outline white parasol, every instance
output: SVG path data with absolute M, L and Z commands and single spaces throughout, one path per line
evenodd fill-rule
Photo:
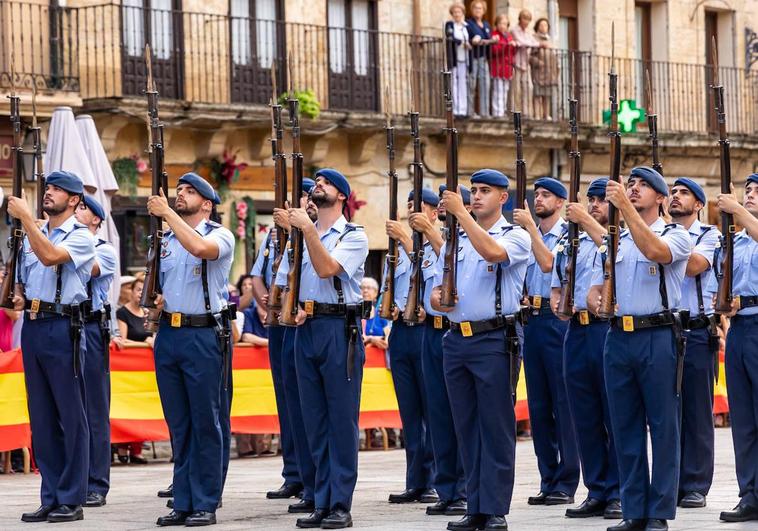
M 47 144 L 44 162 L 44 169 L 46 174 L 58 170 L 63 170 L 71 172 L 79 176 L 90 193 L 94 193 L 98 187 L 96 179 L 77 128 L 73 112 L 70 107 L 59 107 L 54 110 L 47 135 Z

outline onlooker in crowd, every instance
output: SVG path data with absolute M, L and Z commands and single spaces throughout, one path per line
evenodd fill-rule
M 386 350 L 388 346 L 387 340 L 390 321 L 380 317 L 378 313 L 378 301 L 379 287 L 378 282 L 373 278 L 365 276 L 360 285 L 363 300 L 371 301 L 372 305 L 372 309 L 369 319 L 363 319 L 363 337 L 364 345 L 369 346 L 374 346 Z
M 518 24 L 511 30 L 511 34 L 518 48 L 515 55 L 513 78 L 511 84 L 511 99 L 514 111 L 520 111 L 523 116 L 529 116 L 532 88 L 531 72 L 529 59 L 533 50 L 538 47 L 539 43 L 529 29 L 529 25 L 532 19 L 531 13 L 524 8 L 519 14 Z
M 468 109 L 469 113 L 474 112 L 474 102 L 478 87 L 479 103 L 478 116 L 489 116 L 490 98 L 490 74 L 488 66 L 489 46 L 494 42 L 491 37 L 491 28 L 488 22 L 483 19 L 486 12 L 486 3 L 482 0 L 474 0 L 470 5 L 471 17 L 467 22 L 468 33 L 471 46 L 469 65 L 469 76 Z
M 244 310 L 244 322 L 242 332 L 241 341 L 256 346 L 268 347 L 268 330 L 263 324 L 267 313 L 253 301 L 250 306 Z
M 19 318 L 20 312 L 4 308 L 0 312 L 0 352 L 12 350 L 13 346 L 13 332 L 14 324 Z
M 532 76 L 534 87 L 534 115 L 545 120 L 551 120 L 550 111 L 552 105 L 553 94 L 558 82 L 558 63 L 552 40 L 549 34 L 550 28 L 548 20 L 540 17 L 534 25 L 535 36 L 541 47 L 534 49 L 531 56 Z
M 490 56 L 490 70 L 493 82 L 492 101 L 492 111 L 494 117 L 504 117 L 507 105 L 510 82 L 513 75 L 513 63 L 515 51 L 515 42 L 508 31 L 509 21 L 505 14 L 499 14 L 495 20 L 495 29 L 492 36 L 494 43 L 491 47 Z
M 119 297 L 117 305 L 119 308 L 124 305 L 129 301 L 131 294 L 131 289 L 136 277 L 127 275 L 122 275 L 120 278 L 120 290 Z
M 469 56 L 468 51 L 471 47 L 469 40 L 469 35 L 465 18 L 465 6 L 460 3 L 454 3 L 448 8 L 453 20 L 447 21 L 445 27 L 447 69 L 452 73 L 453 112 L 455 116 L 467 116 L 468 108 L 467 104 L 468 96 L 468 62 Z

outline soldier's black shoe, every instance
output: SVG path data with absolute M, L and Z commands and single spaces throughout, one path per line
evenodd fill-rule
M 341 529 L 354 526 L 351 515 L 349 511 L 341 507 L 337 506 L 321 521 L 321 529 Z
M 563 492 L 557 491 L 549 494 L 545 499 L 544 505 L 553 505 L 570 504 L 574 503 L 574 497 L 568 494 Z
M 535 496 L 530 496 L 528 499 L 528 504 L 531 505 L 544 505 L 548 494 L 545 493 L 541 491 Z
M 607 502 L 589 497 L 576 508 L 570 508 L 565 511 L 565 516 L 569 518 L 586 518 L 590 517 L 603 516 L 606 508 Z
M 744 503 L 742 501 L 731 511 L 724 511 L 720 513 L 720 520 L 728 522 L 741 522 L 754 520 L 758 520 L 758 508 Z
M 467 501 L 463 499 L 459 499 L 452 502 L 445 511 L 445 515 L 450 516 L 462 516 L 466 514 L 467 508 Z
M 666 519 L 649 519 L 645 528 L 645 531 L 667 531 L 669 528 Z
M 159 490 L 157 494 L 158 497 L 163 498 L 172 498 L 173 496 L 173 484 L 171 484 L 167 489 Z
M 488 519 L 484 527 L 485 531 L 507 531 L 508 527 L 505 517 L 502 515 L 491 515 Z
M 173 510 L 168 515 L 157 518 L 156 524 L 159 526 L 171 526 L 184 525 L 186 520 L 190 513 L 182 511 Z
M 303 513 L 307 514 L 312 513 L 315 509 L 315 504 L 313 500 L 309 500 L 301 499 L 297 503 L 288 505 L 288 513 Z
M 681 498 L 678 505 L 682 508 L 701 508 L 706 507 L 706 496 L 701 493 L 697 492 L 689 492 Z
M 606 519 L 622 519 L 623 515 L 620 500 L 616 499 L 608 500 L 603 516 Z
M 298 494 L 303 490 L 303 485 L 298 483 L 284 483 L 279 489 L 267 492 L 266 497 L 269 499 L 286 499 L 298 496 Z
M 484 529 L 487 523 L 487 516 L 480 514 L 470 515 L 472 514 L 467 514 L 460 520 L 448 523 L 447 530 L 452 531 L 476 531 Z
M 100 507 L 106 505 L 106 498 L 101 494 L 93 492 L 87 493 L 86 502 L 82 505 L 85 507 Z
M 431 504 L 435 503 L 439 501 L 439 497 L 435 489 L 430 488 L 424 490 L 419 499 L 420 503 L 427 504 Z
M 643 519 L 626 519 L 614 526 L 607 527 L 607 531 L 644 531 L 646 526 L 647 520 Z
M 24 513 L 22 514 L 21 519 L 24 522 L 43 522 L 47 521 L 47 517 L 49 513 L 53 511 L 56 508 L 53 506 L 45 505 L 41 505 L 38 509 L 32 512 Z
M 312 513 L 305 517 L 298 518 L 296 522 L 296 527 L 301 528 L 320 528 L 323 520 L 328 516 L 330 511 L 328 509 L 320 508 L 316 508 Z
M 446 510 L 452 502 L 448 501 L 443 501 L 441 500 L 433 504 L 426 507 L 426 515 L 444 515 Z
M 47 522 L 69 522 L 83 520 L 83 508 L 79 505 L 69 505 L 63 504 L 47 514 Z
M 169 498 L 166 503 L 166 507 L 169 508 L 173 509 L 174 505 L 174 502 L 173 498 Z
M 390 494 L 388 499 L 389 503 L 410 503 L 420 501 L 421 497 L 424 493 L 426 489 L 417 488 L 415 489 L 408 489 L 399 494 Z
M 185 524 L 188 527 L 206 526 L 215 524 L 217 523 L 216 518 L 215 512 L 205 511 L 195 511 L 190 515 L 186 517 Z

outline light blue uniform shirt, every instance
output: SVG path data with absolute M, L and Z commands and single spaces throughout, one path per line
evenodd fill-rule
M 533 253 L 530 253 L 526 275 L 526 282 L 527 292 L 529 296 L 540 296 L 545 300 L 549 301 L 551 290 L 552 272 L 544 273 L 539 266 Z M 546 233 L 542 235 L 542 239 L 546 246 L 555 254 L 555 248 L 559 240 L 564 236 L 567 226 L 563 218 L 559 218 L 552 228 Z
M 591 237 L 586 233 L 581 233 L 579 237 L 579 248 L 577 256 L 576 272 L 574 294 L 574 308 L 578 311 L 587 309 L 587 297 L 592 278 L 593 265 L 597 251 L 597 247 Z M 561 288 L 560 279 L 558 275 L 559 257 L 562 277 L 565 282 L 566 278 L 565 270 L 570 260 L 568 254 L 568 242 L 565 238 L 560 242 L 564 247 L 560 253 L 556 253 L 551 284 L 552 288 Z
M 91 281 L 92 293 L 92 307 L 93 311 L 101 310 L 108 301 L 109 291 L 115 275 L 117 260 L 115 250 L 111 244 L 102 240 L 98 240 L 95 247 L 96 260 L 100 270 L 100 274 L 96 277 L 92 277 Z
M 440 275 L 442 275 L 442 270 L 444 259 L 440 259 L 434 251 L 432 245 L 427 242 L 424 251 L 422 266 L 422 274 L 424 281 L 423 303 L 426 313 L 433 316 L 442 315 L 446 315 L 445 313 L 434 310 L 431 306 L 430 301 L 435 282 L 435 278 L 438 266 L 440 270 Z
M 709 262 L 709 268 L 701 274 L 701 281 L 702 293 L 705 315 L 713 314 L 712 294 L 708 291 L 710 280 L 714 275 L 712 267 L 715 249 L 719 240 L 719 231 L 711 226 L 702 224 L 696 219 L 688 231 L 693 249 L 692 252 L 703 256 Z M 697 292 L 697 286 L 695 277 L 685 276 L 682 286 L 682 297 L 680 305 L 680 309 L 688 309 L 692 317 L 700 315 Z M 702 239 L 697 243 L 698 238 Z M 704 232 L 707 228 L 711 229 Z
M 262 277 L 266 287 L 270 287 L 272 278 L 272 269 L 276 251 L 275 233 L 276 227 L 270 231 L 258 253 L 250 274 L 258 277 Z M 266 262 L 265 272 L 264 270 L 264 262 Z
M 410 283 L 410 279 L 412 270 L 410 258 L 404 249 L 402 245 L 398 244 L 398 259 L 395 270 L 395 278 L 394 301 L 401 314 L 404 310 L 407 299 Z M 385 285 L 387 273 L 387 263 L 385 262 L 382 278 L 382 286 Z
M 751 236 L 747 234 L 746 230 L 742 230 L 734 236 L 734 260 L 733 283 L 732 291 L 735 296 L 758 296 L 758 243 Z M 738 315 L 753 315 L 758 314 L 758 306 L 743 309 L 738 311 Z M 716 276 L 712 274 L 709 290 L 712 294 L 717 292 L 718 284 Z
M 364 275 L 364 264 L 368 254 L 368 239 L 362 227 L 346 232 L 347 222 L 344 216 L 340 216 L 335 222 L 320 238 L 322 244 L 330 254 L 332 258 L 340 264 L 342 271 L 337 277 L 342 281 L 343 300 L 344 304 L 357 304 L 363 301 L 359 287 Z M 300 291 L 299 296 L 300 301 L 312 300 L 321 303 L 338 303 L 338 295 L 334 287 L 334 277 L 322 278 L 317 275 L 308 252 L 307 245 L 304 244 Z M 282 260 L 276 279 L 278 285 L 286 286 L 289 269 L 288 260 Z M 318 221 L 315 226 L 318 230 Z M 340 241 L 340 236 L 345 234 Z
M 55 246 L 66 248 L 72 260 L 63 264 L 61 303 L 66 304 L 80 303 L 87 299 L 87 286 L 95 260 L 95 245 L 94 238 L 86 227 L 76 222 L 73 215 L 60 226 L 48 233 L 48 223 L 40 229 Z M 51 303 L 55 302 L 56 284 L 57 276 L 55 267 L 47 267 L 42 264 L 34 253 L 27 238 L 25 237 L 19 263 L 21 279 L 25 286 L 25 296 L 27 300 L 36 299 Z
M 168 312 L 180 312 L 186 314 L 202 314 L 206 313 L 201 276 L 202 259 L 193 255 L 183 247 L 172 231 L 170 230 L 164 233 L 160 263 L 161 269 L 160 279 L 165 302 L 164 310 Z M 220 251 L 217 260 L 207 260 L 208 289 L 212 314 L 216 313 L 226 306 L 228 298 L 228 279 L 234 252 L 234 237 L 229 230 L 213 222 L 203 220 L 194 228 L 204 239 L 216 242 Z
M 628 229 L 621 231 L 616 262 L 616 295 L 618 307 L 617 314 L 639 316 L 660 313 L 663 309 L 659 287 L 660 285 L 658 264 L 647 259 L 636 246 Z M 688 232 L 680 224 L 668 229 L 662 239 L 668 246 L 672 255 L 672 262 L 663 266 L 670 309 L 678 308 L 681 300 L 681 289 L 691 248 L 691 244 Z M 593 266 L 592 285 L 603 285 L 603 266 L 599 252 Z M 667 228 L 663 219 L 659 218 L 649 228 L 655 233 L 660 236 Z
M 459 237 L 456 286 L 458 301 L 454 309 L 446 314 L 452 322 L 479 321 L 494 318 L 496 314 L 495 282 L 497 271 L 497 263 L 489 263 L 477 253 L 467 235 L 463 232 Z M 513 314 L 519 311 L 524 279 L 531 248 L 529 234 L 519 226 L 508 230 L 511 225 L 502 216 L 487 232 L 507 251 L 508 259 L 501 263 L 501 296 L 502 314 Z M 442 282 L 444 260 L 438 260 L 435 270 L 434 287 L 441 286 Z M 439 252 L 444 257 L 446 243 Z

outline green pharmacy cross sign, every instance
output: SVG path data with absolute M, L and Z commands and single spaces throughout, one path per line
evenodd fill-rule
M 645 109 L 637 107 L 636 101 L 625 99 L 620 102 L 618 115 L 619 129 L 622 133 L 636 132 L 637 125 L 646 119 L 646 114 Z M 610 125 L 610 110 L 607 109 L 603 111 L 603 122 Z

